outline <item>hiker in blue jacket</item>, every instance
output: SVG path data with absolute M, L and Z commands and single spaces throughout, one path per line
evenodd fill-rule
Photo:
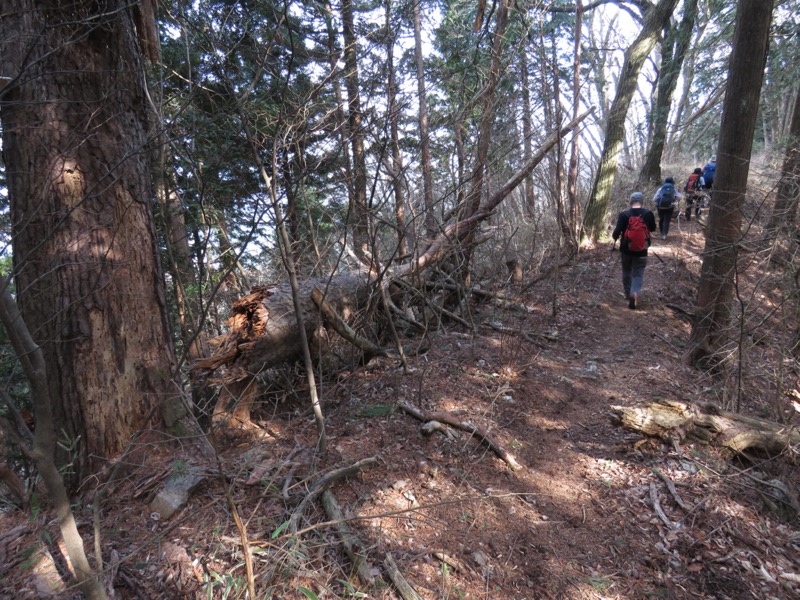
M 647 263 L 648 248 L 650 244 L 650 233 L 656 230 L 655 218 L 652 212 L 642 207 L 644 199 L 642 192 L 634 192 L 630 198 L 630 209 L 620 212 L 612 236 L 615 242 L 621 237 L 620 248 L 622 268 L 622 279 L 624 295 L 629 302 L 629 308 L 634 309 L 638 307 L 639 296 L 642 288 L 644 271 Z
M 709 160 L 709 161 L 703 168 L 703 172 L 702 174 L 704 182 L 704 189 L 711 190 L 713 186 L 715 176 L 716 166 L 716 156 L 712 155 Z
M 682 198 L 682 195 L 675 185 L 674 179 L 671 175 L 665 178 L 664 183 L 656 192 L 653 198 L 653 205 L 658 209 L 659 223 L 659 229 L 662 241 L 666 239 L 675 208 Z

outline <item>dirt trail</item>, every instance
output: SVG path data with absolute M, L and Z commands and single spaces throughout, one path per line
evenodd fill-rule
M 388 551 L 423 598 L 553 599 L 614 598 L 796 598 L 798 587 L 779 575 L 800 572 L 800 532 L 763 509 L 756 491 L 736 484 L 736 471 L 708 449 L 687 445 L 672 447 L 642 439 L 610 424 L 608 406 L 656 399 L 713 400 L 713 383 L 681 361 L 681 349 L 691 330 L 686 318 L 665 304 L 691 309 L 703 239 L 697 223 L 653 244 L 640 310 L 630 311 L 622 296 L 618 253 L 611 256 L 606 247 L 590 251 L 561 273 L 556 317 L 551 317 L 552 282 L 542 282 L 525 298 L 532 314 L 482 307 L 477 335 L 452 329 L 434 335 L 427 353 L 408 358 L 414 373 L 405 376 L 390 359 L 379 359 L 322 388 L 332 449 L 321 463 L 301 448 L 313 446 L 314 426 L 303 400 L 277 403 L 267 399 L 262 408 L 264 433 L 227 440 L 222 465 L 253 545 L 257 585 L 271 572 L 276 598 L 301 598 L 302 587 L 322 598 L 396 598 L 393 587 L 379 583 L 372 587 L 359 585 L 332 529 L 324 527 L 303 536 L 302 560 L 281 550 L 280 527 L 317 472 L 377 455 L 380 465 L 334 487 L 334 492 L 353 522 L 378 577 L 388 581 L 380 567 Z M 120 597 L 174 598 L 224 596 L 224 584 L 243 590 L 240 544 L 219 483 L 209 482 L 172 523 L 152 522 L 145 496 L 133 497 L 148 471 L 143 469 L 113 498 L 106 514 L 106 542 L 127 557 L 127 583 L 118 590 Z M 418 421 L 394 408 L 400 399 L 430 410 L 447 410 L 489 429 L 525 467 L 515 472 L 485 447 L 463 433 L 423 435 Z M 188 577 L 155 550 L 168 542 L 194 562 Z M 308 516 L 309 524 L 326 520 L 318 506 Z M 31 588 L 23 572 L 13 585 Z M 665 485 L 666 478 L 676 484 L 677 499 Z

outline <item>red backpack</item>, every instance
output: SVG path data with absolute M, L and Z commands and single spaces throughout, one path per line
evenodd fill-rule
M 699 189 L 699 180 L 702 175 L 694 173 L 689 176 L 689 177 L 686 185 L 684 189 L 685 192 L 691 192 L 695 191 Z
M 633 252 L 638 252 L 644 250 L 648 247 L 648 241 L 650 237 L 649 231 L 642 215 L 638 215 L 630 214 L 627 226 L 623 235 L 623 240 L 627 242 L 627 250 Z

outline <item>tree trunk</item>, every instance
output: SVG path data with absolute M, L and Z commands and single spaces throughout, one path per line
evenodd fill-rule
M 481 205 L 485 184 L 485 178 L 495 112 L 496 92 L 501 73 L 505 38 L 508 19 L 511 8 L 509 0 L 500 0 L 495 21 L 491 52 L 491 59 L 486 81 L 481 92 L 483 99 L 477 136 L 474 162 L 470 176 L 470 185 L 464 201 L 465 214 L 469 217 L 477 213 Z M 464 239 L 465 247 L 463 253 L 463 258 L 460 262 L 458 278 L 466 285 L 470 285 L 470 267 L 473 249 L 472 245 L 473 239 L 471 231 Z
M 647 185 L 657 185 L 662 181 L 661 162 L 665 143 L 668 120 L 673 96 L 687 51 L 691 40 L 691 35 L 697 16 L 697 0 L 687 0 L 684 4 L 684 13 L 680 24 L 677 29 L 672 27 L 663 44 L 664 48 L 659 76 L 657 99 L 653 117 L 653 135 L 638 181 L 640 188 Z
M 570 147 L 570 155 L 567 178 L 567 187 L 569 218 L 571 230 L 570 240 L 576 244 L 578 233 L 578 225 L 580 217 L 580 204 L 577 192 L 578 171 L 580 152 L 580 131 L 576 129 Z M 581 60 L 581 42 L 583 9 L 582 0 L 577 0 L 576 5 L 574 49 L 573 63 L 572 118 L 576 118 L 580 112 Z M 572 248 L 573 252 L 578 248 Z
M 354 15 L 352 0 L 342 0 L 341 9 L 344 42 L 345 74 L 345 83 L 348 99 L 348 131 L 352 153 L 353 169 L 352 194 L 350 198 L 350 219 L 352 226 L 354 247 L 360 252 L 369 250 L 369 237 L 367 195 L 367 175 L 362 118 L 362 110 L 360 100 L 360 90 Z
M 659 0 L 658 4 L 649 9 L 644 19 L 642 31 L 626 52 L 616 95 L 610 109 L 604 146 L 599 167 L 596 174 L 589 203 L 586 212 L 584 232 L 591 240 L 597 240 L 606 227 L 606 216 L 616 174 L 619 157 L 625 139 L 625 121 L 630 104 L 637 87 L 638 77 L 645 61 L 655 45 L 660 33 L 664 28 L 678 0 Z
M 791 231 L 795 229 L 797 221 L 797 207 L 800 200 L 800 88 L 798 88 L 795 98 L 794 109 L 790 125 L 789 138 L 785 153 L 774 207 L 769 222 L 768 228 L 774 232 L 780 229 Z
M 520 48 L 519 55 L 520 59 L 519 66 L 521 73 L 521 83 L 522 85 L 521 96 L 522 107 L 521 105 L 523 133 L 523 161 L 529 160 L 532 154 L 532 137 L 533 133 L 532 120 L 531 99 L 529 77 L 529 67 L 527 53 L 528 49 L 527 44 L 523 44 Z M 535 219 L 536 212 L 535 209 L 534 186 L 533 178 L 529 176 L 524 183 L 524 203 L 527 213 L 531 219 Z
M 5 87 L 2 106 L 3 146 L 11 208 L 16 286 L 22 313 L 45 356 L 59 437 L 74 448 L 74 456 L 60 458 L 71 461 L 80 478 L 92 464 L 121 451 L 134 432 L 140 430 L 152 405 L 172 392 L 170 381 L 174 359 L 152 213 L 151 173 L 146 150 L 148 128 L 142 62 L 128 4 L 115 0 L 99 4 L 83 1 L 66 4 L 56 0 L 9 0 L 0 23 L 0 72 L 15 74 L 15 79 Z
M 418 117 L 420 141 L 420 159 L 422 175 L 424 220 L 425 234 L 428 241 L 435 237 L 436 229 L 436 221 L 434 215 L 434 207 L 429 126 L 429 118 L 427 104 L 424 63 L 422 49 L 421 24 L 421 2 L 413 1 L 414 34 L 415 42 L 415 60 L 418 94 Z
M 725 331 L 729 324 L 732 312 L 732 301 L 737 264 L 738 243 L 741 236 L 742 213 L 741 208 L 746 192 L 752 146 L 768 47 L 773 0 L 739 0 L 733 42 L 733 48 L 723 109 L 718 150 L 718 164 L 708 222 L 706 242 L 693 326 L 688 346 L 688 356 L 691 363 L 707 365 L 712 356 L 726 341 Z
M 406 190 L 403 184 L 403 159 L 401 153 L 398 122 L 400 118 L 401 111 L 397 103 L 397 86 L 395 74 L 394 53 L 394 46 L 397 39 L 397 33 L 392 30 L 391 14 L 392 0 L 386 0 L 385 8 L 386 16 L 385 24 L 386 28 L 386 33 L 388 77 L 387 86 L 388 116 L 390 131 L 391 154 L 392 153 L 390 176 L 395 202 L 395 221 L 397 229 L 398 243 L 397 250 L 399 257 L 404 257 L 409 253 L 408 230 L 406 219 Z

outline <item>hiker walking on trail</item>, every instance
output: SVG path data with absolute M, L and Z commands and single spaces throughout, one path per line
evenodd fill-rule
M 682 196 L 676 188 L 673 176 L 668 176 L 664 181 L 664 183 L 656 192 L 653 198 L 653 205 L 658 209 L 659 223 L 659 229 L 662 240 L 665 240 L 668 234 L 675 207 L 680 201 Z
M 612 236 L 615 242 L 621 238 L 620 247 L 622 270 L 622 281 L 625 298 L 629 300 L 629 308 L 637 309 L 647 260 L 648 249 L 651 242 L 650 235 L 656 228 L 655 218 L 653 213 L 643 207 L 644 198 L 642 192 L 634 192 L 630 198 L 630 208 L 620 213 Z
M 692 210 L 695 202 L 698 204 L 693 208 L 698 219 L 701 213 L 702 203 L 701 190 L 705 187 L 705 182 L 702 173 L 702 169 L 698 167 L 694 169 L 693 173 L 689 177 L 684 187 L 686 202 L 685 217 L 687 221 L 691 221 Z
M 709 161 L 703 168 L 702 174 L 704 181 L 704 185 L 703 189 L 712 190 L 714 181 L 716 168 L 716 155 L 712 155 L 709 159 Z

